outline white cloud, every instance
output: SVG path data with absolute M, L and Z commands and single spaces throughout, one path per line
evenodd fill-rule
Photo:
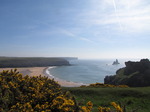
M 142 32 L 149 31 L 150 27 L 150 4 L 145 0 L 103 0 L 101 1 L 97 0 L 91 3 L 93 3 L 93 8 L 90 8 L 87 12 L 80 14 L 80 22 L 91 27 L 95 25 L 107 25 L 111 24 L 113 29 L 122 30 L 126 32 Z M 122 27 L 122 29 L 120 29 L 120 24 Z M 115 5 L 114 5 L 113 1 L 115 1 Z M 118 17 L 115 16 L 117 15 Z

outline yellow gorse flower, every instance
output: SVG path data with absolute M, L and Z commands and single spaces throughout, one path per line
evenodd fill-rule
M 124 85 L 113 85 L 109 84 L 97 83 L 93 83 L 95 84 L 91 84 L 87 86 L 85 85 L 79 86 L 82 87 L 104 87 L 115 88 L 117 87 L 122 88 L 126 88 L 130 86 Z
M 83 112 L 91 112 L 92 111 L 93 103 L 90 101 L 89 101 L 86 106 L 82 106 L 81 108 Z
M 99 106 L 98 108 L 98 112 L 110 112 L 111 109 L 108 107 L 103 107 Z
M 65 95 L 61 95 L 57 97 L 52 101 L 52 103 L 51 107 L 53 108 L 57 108 L 65 112 L 73 111 L 73 110 L 72 106 L 73 108 L 75 104 L 73 100 L 72 99 L 68 99 Z
M 123 112 L 123 110 L 119 105 L 114 102 L 111 102 L 111 104 L 116 110 L 116 112 Z

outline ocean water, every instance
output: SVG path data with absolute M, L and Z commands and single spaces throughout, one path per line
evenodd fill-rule
M 49 70 L 50 74 L 57 78 L 68 81 L 80 83 L 84 83 L 87 84 L 99 82 L 102 83 L 104 82 L 104 77 L 108 75 L 114 75 L 119 68 L 125 67 L 125 66 L 124 62 L 127 60 L 119 60 L 119 63 L 121 64 L 116 65 L 112 65 L 113 61 L 116 61 L 114 60 L 73 60 L 68 62 L 73 65 L 69 66 L 62 66 L 54 67 L 50 69 Z

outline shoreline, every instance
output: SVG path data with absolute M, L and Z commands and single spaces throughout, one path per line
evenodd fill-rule
M 45 76 L 51 79 L 54 79 L 54 81 L 58 82 L 59 85 L 60 83 L 61 87 L 78 87 L 82 85 L 86 85 L 87 84 L 73 82 L 64 80 L 62 79 L 58 79 L 60 78 L 55 77 L 51 74 L 50 73 L 48 70 L 53 68 L 56 66 L 51 66 L 47 67 L 30 67 L 16 68 L 19 73 L 22 73 L 24 77 L 25 75 L 34 76 L 41 76 L 39 75 L 44 76 Z M 0 72 L 2 72 L 4 70 L 8 70 L 15 69 L 15 68 L 0 68 Z
M 69 81 L 68 81 L 55 77 L 51 74 L 49 73 L 51 72 L 47 71 L 57 66 L 50 66 L 52 67 L 47 67 L 47 69 L 44 69 L 44 74 L 50 78 L 51 79 L 55 79 L 53 80 L 57 82 L 63 87 L 78 87 L 82 85 L 88 85 L 86 84 L 80 83 Z

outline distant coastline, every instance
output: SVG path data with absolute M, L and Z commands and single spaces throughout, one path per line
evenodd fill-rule
M 65 60 L 67 59 L 61 58 L 53 58 L 37 57 L 0 57 L 0 67 L 3 68 L 13 68 L 28 67 L 39 67 L 54 66 L 62 66 L 66 65 L 64 66 L 68 66 L 70 65 L 69 61 Z

